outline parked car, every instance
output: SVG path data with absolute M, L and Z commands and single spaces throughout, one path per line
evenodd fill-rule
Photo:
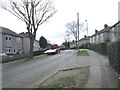
M 0 53 L 0 56 L 7 56 L 7 54 L 5 53 Z
M 48 55 L 52 54 L 56 54 L 60 52 L 60 47 L 56 44 L 50 45 L 50 47 L 46 52 L 45 50 L 44 54 L 48 54 Z
M 63 45 L 60 45 L 60 50 L 65 50 L 67 48 Z

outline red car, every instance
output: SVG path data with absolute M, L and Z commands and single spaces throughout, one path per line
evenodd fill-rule
M 49 55 L 52 54 L 56 54 L 60 52 L 60 46 L 57 45 L 59 44 L 53 44 L 52 46 L 51 44 L 49 50 L 45 51 L 44 53 Z

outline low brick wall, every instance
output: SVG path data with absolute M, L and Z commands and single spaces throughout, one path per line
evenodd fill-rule
M 3 56 L 2 59 L 2 63 L 13 61 L 26 58 L 29 57 L 29 54 L 16 54 L 18 55 L 13 55 Z

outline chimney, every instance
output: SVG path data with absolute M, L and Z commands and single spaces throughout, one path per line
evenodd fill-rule
M 95 29 L 95 34 L 98 33 L 98 30 Z
M 108 26 L 106 23 L 104 26 L 104 28 L 105 30 Z

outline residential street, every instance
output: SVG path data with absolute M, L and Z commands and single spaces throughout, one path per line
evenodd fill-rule
M 88 83 L 87 82 L 86 88 L 117 88 L 118 86 L 118 80 L 116 74 L 113 69 L 109 66 L 109 63 L 107 58 L 93 51 L 89 50 L 88 49 L 89 55 L 90 56 L 83 56 L 77 57 L 76 55 L 76 51 L 74 50 L 64 50 L 66 51 L 61 51 L 61 53 L 54 55 L 50 55 L 45 57 L 38 60 L 36 60 L 20 63 L 18 61 L 17 65 L 16 63 L 6 63 L 2 65 L 2 82 L 3 88 L 32 88 L 36 85 L 43 81 L 52 75 L 59 70 L 67 68 L 76 67 L 86 66 L 90 66 L 90 71 Z

